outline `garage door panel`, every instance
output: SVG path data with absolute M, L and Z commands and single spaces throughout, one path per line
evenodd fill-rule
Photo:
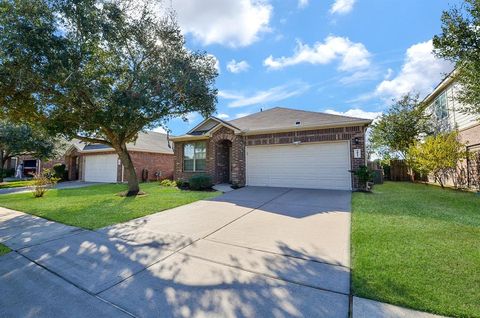
M 84 180 L 88 182 L 105 182 L 112 183 L 117 182 L 117 165 L 118 155 L 94 155 L 85 157 L 85 169 Z
M 312 144 L 290 145 L 260 146 L 247 147 L 247 185 L 283 187 L 316 188 L 351 190 L 350 160 L 349 157 L 349 146 L 348 142 L 339 142 L 335 143 Z

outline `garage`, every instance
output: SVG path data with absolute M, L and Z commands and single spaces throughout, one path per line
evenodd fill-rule
M 101 182 L 112 183 L 117 182 L 117 164 L 118 156 L 115 154 L 110 154 L 106 155 L 99 155 L 85 156 L 85 169 L 84 180 L 88 182 Z
M 349 151 L 350 147 L 348 141 L 340 142 L 314 143 L 279 145 L 257 146 L 250 146 L 246 147 L 246 185 L 255 186 L 285 187 L 323 189 L 351 190 L 350 155 Z

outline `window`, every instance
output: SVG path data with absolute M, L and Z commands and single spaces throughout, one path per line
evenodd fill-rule
M 183 153 L 184 166 L 184 171 L 204 171 L 206 167 L 206 142 L 198 142 L 192 143 L 184 144 Z
M 443 93 L 437 97 L 434 103 L 435 107 L 435 114 L 436 118 L 440 120 L 445 118 L 448 116 L 447 101 L 446 94 L 445 92 Z

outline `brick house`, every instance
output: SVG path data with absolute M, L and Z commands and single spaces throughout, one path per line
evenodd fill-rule
M 17 162 L 26 162 L 35 167 L 35 171 L 41 171 L 46 168 L 52 168 L 54 164 L 63 163 L 66 165 L 69 180 L 78 180 L 92 182 L 107 182 L 111 183 L 120 182 L 126 182 L 126 174 L 124 168 L 114 150 L 114 149 L 102 144 L 89 144 L 76 140 L 70 141 L 62 157 L 43 162 L 34 158 L 22 157 Z M 134 143 L 127 144 L 138 178 L 142 181 L 150 181 L 173 177 L 174 156 L 166 134 L 153 132 L 140 133 L 137 139 Z
M 475 115 L 462 112 L 462 104 L 457 100 L 456 95 L 460 88 L 459 84 L 455 82 L 454 76 L 455 70 L 443 80 L 423 101 L 426 106 L 426 111 L 431 119 L 436 132 L 441 132 L 458 131 L 460 141 L 465 144 L 468 151 L 473 156 L 469 160 L 463 163 L 459 163 L 459 168 L 465 169 L 467 186 L 472 187 L 480 187 L 480 122 Z M 453 185 L 453 180 L 447 180 L 447 185 Z M 435 181 L 431 177 L 430 181 Z
M 215 183 L 231 183 L 237 185 L 335 189 L 344 190 L 354 190 L 357 185 L 350 171 L 366 164 L 365 147 L 365 132 L 371 120 L 277 107 L 230 121 L 225 121 L 215 117 L 209 117 L 184 135 L 170 138 L 174 143 L 174 153 L 175 157 L 174 178 L 185 180 L 196 174 L 209 174 Z

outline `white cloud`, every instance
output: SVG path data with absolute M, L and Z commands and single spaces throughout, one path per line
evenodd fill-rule
M 244 113 L 239 113 L 235 115 L 235 118 L 239 118 L 247 116 L 251 114 L 252 113 L 248 113 L 246 112 Z
M 232 47 L 240 47 L 249 45 L 257 40 L 260 34 L 270 30 L 269 24 L 273 8 L 266 0 L 204 0 L 200 1 L 184 0 L 172 0 L 173 9 L 177 12 L 178 21 L 184 33 L 190 34 L 204 45 L 215 44 L 220 44 Z
M 216 116 L 217 117 L 221 119 L 228 119 L 230 116 L 229 115 L 224 113 L 221 113 Z
M 246 71 L 249 69 L 250 65 L 244 60 L 238 62 L 234 59 L 227 64 L 227 68 L 230 72 L 234 73 L 238 73 Z
M 270 69 L 280 69 L 289 66 L 296 65 L 301 63 L 320 64 L 327 64 L 337 60 L 341 60 L 338 69 L 342 71 L 350 71 L 367 67 L 370 65 L 370 53 L 362 43 L 354 43 L 345 37 L 329 36 L 322 42 L 316 42 L 312 47 L 299 41 L 292 57 L 284 57 L 274 58 L 271 56 L 264 60 L 264 65 Z
M 264 104 L 284 100 L 294 96 L 300 95 L 308 90 L 310 86 L 304 83 L 295 83 L 297 84 L 283 85 L 274 87 L 267 90 L 258 91 L 251 95 L 247 96 L 239 94 L 222 94 L 224 98 L 233 100 L 227 105 L 232 108 L 247 106 L 257 104 Z
M 423 96 L 433 90 L 434 86 L 440 82 L 444 75 L 452 70 L 452 65 L 450 62 L 436 58 L 432 52 L 433 46 L 431 40 L 413 45 L 406 51 L 404 63 L 400 72 L 394 77 L 390 79 L 393 71 L 389 71 L 386 78 L 376 88 L 374 95 L 389 98 L 397 98 L 409 92 L 417 92 Z
M 365 111 L 361 109 L 357 108 L 353 108 L 355 109 L 350 109 L 344 112 L 341 112 L 330 109 L 325 110 L 325 113 L 354 117 L 368 119 L 375 119 L 381 116 L 382 112 L 373 112 Z
M 381 76 L 380 72 L 376 69 L 375 68 L 371 68 L 371 69 L 357 71 L 347 76 L 340 78 L 339 82 L 345 85 L 349 85 L 367 81 L 371 81 L 376 80 Z
M 224 99 L 239 99 L 243 97 L 244 96 L 238 93 L 225 90 L 219 90 L 217 96 Z
M 309 2 L 309 0 L 298 0 L 298 7 L 300 8 L 304 8 L 308 6 Z
M 354 5 L 356 1 L 357 0 L 335 0 L 330 9 L 330 13 L 333 14 L 346 14 L 352 11 Z
M 166 134 L 168 132 L 162 127 L 157 127 L 152 130 L 155 132 L 157 132 Z

